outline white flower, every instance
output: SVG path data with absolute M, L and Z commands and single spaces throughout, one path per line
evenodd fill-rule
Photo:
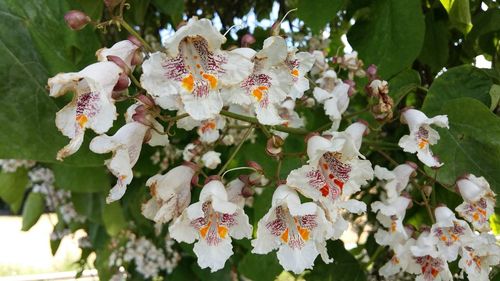
M 297 99 L 302 97 L 305 91 L 309 90 L 309 80 L 305 76 L 311 69 L 314 63 L 315 59 L 310 53 L 306 52 L 302 52 L 296 53 L 297 50 L 294 48 L 288 52 L 287 58 L 285 60 L 285 65 L 289 70 L 292 78 L 293 84 L 288 94 L 292 99 Z
M 453 261 L 457 258 L 458 252 L 463 243 L 462 240 L 466 237 L 474 235 L 466 221 L 458 220 L 450 209 L 444 206 L 435 208 L 436 223 L 431 227 L 431 234 L 434 238 L 437 247 L 440 254 L 448 261 Z
M 325 71 L 328 69 L 328 63 L 326 62 L 325 55 L 323 51 L 315 50 L 312 52 L 312 56 L 313 56 L 315 61 L 314 62 L 313 66 L 310 71 L 311 75 L 316 75 Z
M 209 169 L 215 169 L 221 162 L 220 155 L 222 154 L 214 151 L 209 151 L 204 154 L 203 155 L 201 159 L 205 167 Z
M 242 191 L 245 186 L 245 183 L 238 178 L 236 178 L 228 183 L 227 188 L 227 190 L 228 200 L 233 203 L 237 205 L 242 209 L 245 205 L 246 198 L 242 195 Z
M 399 165 L 391 171 L 383 167 L 376 165 L 374 170 L 376 179 L 377 178 L 380 180 L 385 180 L 385 184 L 383 186 L 387 194 L 388 199 L 395 198 L 401 194 L 408 184 L 410 177 L 417 167 L 415 163 L 407 162 L 407 163 Z
M 103 48 L 99 49 L 96 53 L 97 59 L 100 61 L 108 61 L 107 56 L 115 56 L 121 58 L 130 69 L 133 65 L 134 56 L 140 51 L 138 46 L 128 40 L 123 40 L 116 43 L 110 48 Z
M 152 198 L 142 205 L 142 214 L 147 218 L 153 220 L 158 223 L 166 223 L 175 218 L 178 217 L 189 204 L 191 199 L 191 180 L 195 173 L 195 171 L 191 165 L 180 165 L 180 166 L 173 168 L 164 175 L 155 175 L 147 180 L 146 185 L 149 187 Z
M 257 118 L 260 123 L 267 125 L 276 125 L 285 122 L 279 116 L 278 111 L 276 107 L 285 99 L 293 84 L 293 78 L 288 68 L 284 67 L 288 54 L 285 40 L 281 37 L 277 36 L 268 37 L 264 42 L 263 49 L 255 54 L 253 50 L 246 51 L 247 57 L 253 57 L 254 66 L 253 72 L 238 85 L 230 88 L 225 89 L 223 94 L 226 102 L 231 104 L 244 105 L 253 105 Z
M 326 240 L 330 238 L 332 234 L 332 228 L 330 224 L 326 219 L 323 210 L 314 203 L 310 202 L 301 204 L 297 193 L 286 185 L 281 185 L 276 190 L 273 195 L 271 208 L 268 212 L 258 223 L 257 238 L 251 241 L 253 248 L 252 253 L 265 254 L 275 249 L 279 248 L 277 254 L 279 262 L 285 270 L 292 271 L 297 274 L 301 273 L 306 269 L 312 269 L 316 257 L 320 254 L 325 264 L 334 261 L 328 257 L 326 249 Z
M 205 185 L 200 194 L 200 201 L 191 205 L 185 209 L 181 216 L 176 219 L 173 225 L 169 227 L 170 236 L 179 242 L 193 243 L 196 239 L 197 241 L 194 246 L 194 252 L 198 258 L 198 265 L 202 268 L 210 268 L 212 272 L 216 271 L 223 268 L 225 263 L 233 253 L 232 249 L 231 238 L 240 239 L 245 237 L 250 238 L 252 231 L 252 227 L 249 223 L 248 218 L 243 209 L 233 203 L 229 202 L 224 186 L 220 181 L 213 180 Z
M 418 274 L 415 280 L 424 281 L 452 281 L 452 276 L 445 258 L 442 257 L 436 248 L 435 241 L 429 231 L 423 231 L 418 238 L 415 245 L 410 247 L 410 249 L 413 255 L 414 262 L 418 265 L 419 269 L 417 272 L 412 272 Z
M 497 266 L 500 262 L 500 246 L 497 246 L 495 236 L 490 234 L 482 233 L 480 235 L 468 236 L 463 242 L 463 246 L 461 252 L 461 258 L 458 265 L 462 269 L 467 273 L 469 280 L 480 281 L 489 281 L 490 266 Z
M 201 141 L 205 143 L 212 143 L 216 141 L 217 141 L 220 136 L 220 132 L 219 131 L 223 129 L 225 127 L 226 123 L 225 119 L 221 116 L 217 116 L 213 119 L 209 119 L 201 121 L 199 126 L 198 127 L 197 131 Z
M 361 185 L 363 185 L 373 178 L 373 170 L 369 161 L 360 159 L 361 155 L 358 150 L 361 144 L 362 133 L 366 130 L 366 126 L 362 123 L 354 123 L 343 132 L 337 133 L 333 136 L 332 140 L 319 136 L 313 136 L 308 140 L 307 151 L 309 158 L 309 163 L 291 172 L 287 179 L 287 184 L 293 187 L 305 196 L 321 203 L 331 212 L 334 212 L 333 204 L 339 197 L 343 201 L 344 207 L 353 209 L 354 212 L 362 212 L 367 206 L 360 206 L 361 202 L 358 203 L 353 200 L 347 200 L 349 196 L 360 190 Z M 329 214 L 335 218 L 336 215 Z
M 464 202 L 455 209 L 463 218 L 472 223 L 473 227 L 480 232 L 486 232 L 490 230 L 488 219 L 494 212 L 495 202 L 495 194 L 491 189 L 489 184 L 484 177 L 477 177 L 471 174 L 457 181 L 457 186 L 464 201 Z
M 439 115 L 429 119 L 423 112 L 413 109 L 408 109 L 402 113 L 402 120 L 408 124 L 410 131 L 410 135 L 403 136 L 399 141 L 399 145 L 405 152 L 416 153 L 419 160 L 426 165 L 430 167 L 440 167 L 442 164 L 435 159 L 429 146 L 436 144 L 440 138 L 438 132 L 430 127 L 430 125 L 434 124 L 439 127 L 448 128 L 448 119 L 446 115 Z
M 410 273 L 418 273 L 419 268 L 415 261 L 411 252 L 410 248 L 415 245 L 415 239 L 411 238 L 400 244 L 396 244 L 392 247 L 394 254 L 390 260 L 380 268 L 379 273 L 386 278 L 390 276 L 394 275 L 402 271 L 406 271 Z
M 318 102 L 324 104 L 325 113 L 329 116 L 333 123 L 332 126 L 332 130 L 336 131 L 340 124 L 341 119 L 341 115 L 346 111 L 349 104 L 349 97 L 348 93 L 350 85 L 344 83 L 339 79 L 338 79 L 336 74 L 333 70 L 329 70 L 324 73 L 322 77 L 316 81 L 321 87 L 315 87 L 313 91 L 314 96 Z
M 378 244 L 393 246 L 401 243 L 409 238 L 407 232 L 402 223 L 406 213 L 406 210 L 409 206 L 412 200 L 404 196 L 400 196 L 385 202 L 378 201 L 371 203 L 371 208 L 374 213 L 378 212 L 377 218 L 384 227 L 388 228 L 388 231 L 379 229 L 375 235 L 375 238 Z
M 240 50 L 222 51 L 220 46 L 227 40 L 212 24 L 208 19 L 198 19 L 193 17 L 172 36 L 167 41 L 165 45 L 168 54 L 158 52 L 153 54 L 143 64 L 144 73 L 141 79 L 141 85 L 154 97 L 163 100 L 158 104 L 165 108 L 170 108 L 168 102 L 169 96 L 180 95 L 186 112 L 195 120 L 201 120 L 213 118 L 219 113 L 223 105 L 219 90 L 223 87 L 228 87 L 239 83 L 250 74 L 253 65 L 248 58 L 240 54 Z
M 133 173 L 132 168 L 136 163 L 140 155 L 142 144 L 145 140 L 151 145 L 166 145 L 168 142 L 168 137 L 157 133 L 151 128 L 153 127 L 160 132 L 163 132 L 163 127 L 155 120 L 149 117 L 150 127 L 138 122 L 133 121 L 130 115 L 138 106 L 138 103 L 130 107 L 126 118 L 128 122 L 122 127 L 112 136 L 103 135 L 95 137 L 90 144 L 90 148 L 93 152 L 102 154 L 112 152 L 112 159 L 106 160 L 105 164 L 114 176 L 117 177 L 117 183 L 111 190 L 109 195 L 106 200 L 109 203 L 118 200 L 124 195 L 127 185 L 133 180 Z
M 79 72 L 65 73 L 61 73 L 49 79 L 48 83 L 50 90 L 50 96 L 57 97 L 64 95 L 69 92 L 75 92 L 72 101 L 59 111 L 56 115 L 56 125 L 62 134 L 70 138 L 70 143 L 60 150 L 57 155 L 57 159 L 60 160 L 76 152 L 80 147 L 83 141 L 85 131 L 88 127 L 98 134 L 106 133 L 112 126 L 113 122 L 116 118 L 116 109 L 111 95 L 120 75 L 123 70 L 113 62 L 105 62 L 93 63 Z

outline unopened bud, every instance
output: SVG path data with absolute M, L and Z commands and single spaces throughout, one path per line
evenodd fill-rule
M 282 150 L 282 146 L 284 143 L 283 139 L 281 137 L 274 135 L 272 137 L 268 139 L 266 147 L 266 151 L 269 155 L 273 156 L 277 156 L 281 154 Z
M 146 126 L 150 126 L 151 125 L 151 121 L 149 119 L 146 114 L 141 112 L 142 113 L 136 113 L 132 115 L 132 120 L 136 122 L 140 123 Z
M 353 96 L 356 92 L 356 83 L 352 80 L 345 80 L 342 82 L 348 85 L 349 85 L 348 95 L 349 97 Z
M 68 27 L 72 29 L 73 30 L 80 30 L 86 26 L 87 24 L 91 22 L 91 21 L 90 17 L 85 14 L 84 12 L 77 10 L 70 10 L 65 14 L 64 19 Z
M 113 89 L 113 91 L 115 91 L 119 92 L 124 90 L 127 89 L 130 84 L 130 80 L 127 74 L 123 72 L 121 73 L 120 74 L 118 80 Z
M 191 185 L 196 185 L 197 187 L 199 179 L 199 178 L 198 174 L 195 174 L 191 179 Z
M 250 34 L 246 34 L 242 37 L 241 42 L 241 46 L 244 47 L 248 47 L 256 42 L 256 40 L 254 36 Z
M 370 81 L 377 79 L 377 66 L 373 64 L 372 64 L 367 68 L 366 72 L 367 76 Z
M 141 94 L 136 97 L 136 99 L 137 99 L 146 106 L 152 108 L 150 107 L 154 107 L 156 105 L 154 100 L 151 96 L 142 94 Z
M 261 165 L 254 161 L 250 161 L 252 160 L 248 161 L 247 160 L 247 165 L 255 170 L 257 173 L 262 174 L 264 173 L 263 169 Z
M 428 185 L 424 185 L 426 186 L 423 186 L 423 191 L 426 197 L 429 197 L 431 194 L 433 190 L 432 186 Z
M 315 106 L 316 104 L 316 102 L 314 98 L 309 97 L 305 99 L 303 103 L 306 108 L 311 108 Z
M 246 198 L 250 197 L 254 195 L 254 191 L 252 187 L 246 185 L 242 188 L 241 193 L 241 195 L 245 198 Z
M 127 75 L 131 73 L 131 71 L 129 67 L 120 57 L 112 55 L 110 55 L 106 57 L 108 61 L 110 61 L 114 63 L 122 69 Z
M 141 51 L 139 49 L 134 52 L 134 53 L 131 60 L 131 65 L 135 66 L 136 65 L 142 64 L 144 57 Z
M 123 1 L 125 0 L 103 0 L 104 3 L 106 7 L 110 9 L 111 10 L 112 10 L 119 4 Z
M 271 27 L 270 32 L 272 37 L 273 36 L 278 36 L 280 34 L 281 28 L 281 22 L 278 18 L 277 22 L 276 20 Z
M 137 37 L 130 35 L 127 37 L 127 41 L 128 40 L 134 44 L 135 45 L 139 47 L 143 46 L 142 45 L 142 42 L 138 39 L 137 38 Z

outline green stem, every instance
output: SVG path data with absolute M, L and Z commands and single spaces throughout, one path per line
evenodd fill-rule
M 252 131 L 254 127 L 255 126 L 253 126 L 248 129 L 238 145 L 228 159 L 221 169 L 219 171 L 217 175 L 220 176 L 221 176 L 234 158 L 237 154 L 241 148 L 243 144 L 247 139 Z
M 188 113 L 184 113 L 179 115 L 173 116 L 168 116 L 166 117 L 161 115 L 155 116 L 158 117 L 163 121 L 168 122 L 174 122 L 178 120 L 182 119 L 189 116 L 189 114 Z
M 412 179 L 411 181 L 413 185 L 419 189 L 422 197 L 424 201 L 425 206 L 432 223 L 433 224 L 436 222 L 430 205 L 429 202 L 428 198 L 425 193 L 422 186 L 421 186 L 417 183 L 415 179 Z
M 261 124 L 260 124 L 258 120 L 256 118 L 248 116 L 242 115 L 225 110 L 221 110 L 220 113 L 221 115 L 238 120 L 250 123 L 255 125 L 262 126 L 266 126 Z M 278 131 L 294 134 L 305 135 L 309 133 L 307 130 L 299 128 L 293 128 L 277 125 L 275 126 L 267 126 L 271 129 Z
M 138 32 L 134 30 L 134 28 L 130 26 L 127 22 L 122 19 L 119 19 L 119 24 L 125 28 L 128 32 L 139 40 L 143 45 L 148 52 L 153 52 L 153 48 L 140 36 Z
M 364 265 L 364 268 L 365 270 L 369 268 L 380 254 L 384 249 L 386 247 L 382 246 L 379 246 L 370 258 L 368 262 Z
M 139 89 L 143 89 L 140 83 L 131 72 L 129 75 L 129 77 L 135 86 L 139 88 Z

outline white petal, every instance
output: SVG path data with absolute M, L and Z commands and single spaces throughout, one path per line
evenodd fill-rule
M 209 267 L 212 273 L 223 268 L 226 262 L 233 253 L 232 248 L 231 239 L 222 239 L 220 243 L 216 245 L 209 245 L 204 239 L 200 239 L 194 246 L 193 250 L 198 258 L 198 264 L 201 268 L 205 268 Z
M 239 208 L 238 208 L 236 212 L 235 221 L 235 225 L 229 228 L 229 232 L 230 236 L 236 239 L 251 238 L 252 232 L 252 226 L 250 225 L 248 216 L 244 213 L 243 209 Z
M 139 47 L 128 40 L 123 40 L 116 43 L 110 48 L 102 48 L 96 52 L 97 59 L 100 61 L 107 61 L 107 56 L 111 56 L 110 55 L 119 57 L 131 68 L 131 63 L 136 51 Z
M 197 239 L 199 235 L 195 228 L 191 226 L 191 220 L 188 218 L 186 210 L 182 215 L 175 220 L 173 224 L 170 225 L 168 230 L 170 236 L 174 239 L 179 242 L 193 243 Z
M 224 71 L 219 75 L 220 81 L 223 86 L 231 86 L 241 82 L 248 76 L 250 75 L 253 70 L 253 63 L 246 57 L 240 54 L 245 52 L 242 52 L 237 49 L 234 50 L 222 54 L 227 58 L 227 62 L 221 65 Z
M 222 98 L 220 96 L 218 91 L 210 91 L 206 96 L 202 97 L 198 97 L 195 95 L 190 93 L 188 94 L 182 94 L 181 97 L 185 107 L 186 112 L 195 120 L 202 120 L 214 118 L 217 114 L 221 111 L 223 104 Z
M 314 262 L 319 252 L 311 241 L 305 243 L 304 247 L 301 249 L 293 249 L 287 244 L 281 245 L 277 253 L 278 260 L 285 270 L 294 272 L 296 274 L 300 274 L 306 269 L 312 269 Z
M 167 79 L 164 72 L 163 65 L 167 58 L 165 54 L 161 52 L 157 52 L 150 55 L 149 59 L 145 60 L 142 66 L 143 74 L 141 77 L 141 84 L 144 89 L 150 94 L 154 97 L 166 97 L 173 96 L 179 93 L 179 89 L 178 82 L 171 79 Z M 171 107 L 171 102 L 166 103 Z M 158 104 L 162 107 L 162 102 Z M 170 107 L 163 107 L 168 109 Z

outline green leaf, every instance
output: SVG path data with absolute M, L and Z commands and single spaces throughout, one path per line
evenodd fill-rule
M 473 27 L 471 31 L 467 35 L 464 48 L 469 49 L 477 49 L 476 51 L 470 50 L 468 55 L 472 57 L 485 52 L 492 56 L 495 56 L 497 42 L 500 31 L 500 25 L 497 23 L 500 22 L 500 9 L 488 9 L 487 11 L 480 13 L 474 17 L 473 22 Z M 484 48 L 484 41 L 483 44 L 478 44 L 478 41 L 482 41 L 485 40 L 489 41 L 488 44 L 488 48 Z
M 184 1 L 182 0 L 153 0 L 153 5 L 159 10 L 163 13 L 169 15 L 172 19 L 174 26 L 175 26 L 180 23 L 181 19 L 182 21 L 182 16 L 184 12 Z
M 419 56 L 419 60 L 423 63 L 428 65 L 435 74 L 442 69 L 446 64 L 448 60 L 449 54 L 449 49 L 448 42 L 450 37 L 450 33 L 447 26 L 446 22 L 442 20 L 436 20 L 432 12 L 428 12 L 425 18 L 426 27 L 425 32 L 424 43 L 421 51 Z
M 114 202 L 110 204 L 105 204 L 103 209 L 102 220 L 107 232 L 110 236 L 114 236 L 118 234 L 121 230 L 125 228 L 127 224 L 123 212 L 120 202 Z
M 231 269 L 230 262 L 228 261 L 227 260 L 224 268 L 212 273 L 209 268 L 202 269 L 195 263 L 192 264 L 191 268 L 192 270 L 197 276 L 201 281 L 229 281 L 233 280 L 231 276 Z
M 498 107 L 500 100 L 500 85 L 494 84 L 491 88 L 489 92 L 491 99 L 491 101 L 490 110 L 493 111 Z
M 370 12 L 365 17 L 359 18 L 349 31 L 347 35 L 348 40 L 354 49 L 359 52 L 359 56 L 364 60 L 365 65 L 376 64 L 382 78 L 388 79 L 393 75 L 405 68 L 410 66 L 420 53 L 424 38 L 425 25 L 419 0 L 376 0 L 372 2 Z
M 469 5 L 469 0 L 439 0 L 444 7 L 448 13 L 450 18 L 450 21 L 454 27 L 455 27 L 464 34 L 466 34 L 470 31 L 472 27 L 470 10 Z
M 415 91 L 418 86 L 420 86 L 421 82 L 420 77 L 418 72 L 412 69 L 405 69 L 392 78 L 388 81 L 389 85 L 389 94 L 393 99 L 396 106 L 407 94 Z
M 4 24 L 0 25 L 0 78 L 3 82 L 0 86 L 0 102 L 3 106 L 0 112 L 0 158 L 30 159 L 45 162 L 54 162 L 57 151 L 70 141 L 55 128 L 55 113 L 58 109 L 54 102 L 48 96 L 45 88 L 48 77 L 60 71 L 77 70 L 75 66 L 76 62 L 68 59 L 78 43 L 74 34 L 68 34 L 63 19 L 64 14 L 69 8 L 64 1 L 11 1 L 0 1 L 0 21 Z M 102 165 L 103 157 L 90 153 L 85 143 L 80 152 L 66 160 L 65 163 L 83 166 L 91 166 Z M 85 45 L 85 54 L 95 52 L 92 46 L 92 41 L 86 37 L 78 39 L 88 41 Z M 81 55 L 79 62 L 84 63 L 83 58 L 88 55 Z
M 0 172 L 0 198 L 7 203 L 10 207 L 13 213 L 17 213 L 19 210 L 23 201 L 24 193 L 28 184 L 28 180 L 27 169 L 20 168 L 12 173 Z
M 335 18 L 337 13 L 343 5 L 344 0 L 317 0 L 313 1 L 307 0 L 299 0 L 297 13 L 298 17 L 304 21 L 306 25 L 310 27 L 313 33 L 318 33 L 331 21 Z
M 344 244 L 339 240 L 334 241 L 327 241 L 327 247 L 329 256 L 334 259 L 333 263 L 326 264 L 318 257 L 314 268 L 311 273 L 306 275 L 305 278 L 309 281 L 321 280 L 340 281 L 362 281 L 367 280 L 364 270 L 361 267 L 358 261 L 353 257 L 351 253 L 344 249 Z
M 247 253 L 240 262 L 238 266 L 238 272 L 245 276 L 247 278 L 251 280 L 275 280 L 276 278 L 283 270 L 280 264 L 279 264 L 275 253 L 273 252 L 264 255 L 258 255 L 250 253 Z
M 52 168 L 55 178 L 55 183 L 57 187 L 66 190 L 85 193 L 86 192 L 107 192 L 110 187 L 110 178 L 104 167 L 77 167 L 61 165 L 53 165 Z
M 71 200 L 78 214 L 80 214 L 88 218 L 91 222 L 102 223 L 102 215 L 103 205 L 105 204 L 104 199 L 104 193 L 85 193 L 71 192 Z
M 23 218 L 22 223 L 22 231 L 28 231 L 32 226 L 36 224 L 40 217 L 43 213 L 45 206 L 45 197 L 43 194 L 36 192 L 31 192 L 27 198 L 24 207 L 22 215 Z
M 500 159 L 500 118 L 494 114 L 483 104 L 477 100 L 472 98 L 461 98 L 446 102 L 440 110 L 441 114 L 448 114 L 450 130 L 438 128 L 441 138 L 437 144 L 432 147 L 434 154 L 439 156 L 440 160 L 445 164 L 438 170 L 437 177 L 439 182 L 450 185 L 453 184 L 458 177 L 466 173 L 471 173 L 477 176 L 484 176 L 490 184 L 496 193 L 500 192 L 500 169 L 498 163 L 498 159 Z
M 490 78 L 482 71 L 470 65 L 464 65 L 456 67 L 450 69 L 442 75 L 437 78 L 430 87 L 422 107 L 422 111 L 431 116 L 438 114 L 442 114 L 441 110 L 442 106 L 455 99 L 463 97 L 470 97 L 478 100 L 489 106 L 491 101 L 489 92 L 492 85 Z

